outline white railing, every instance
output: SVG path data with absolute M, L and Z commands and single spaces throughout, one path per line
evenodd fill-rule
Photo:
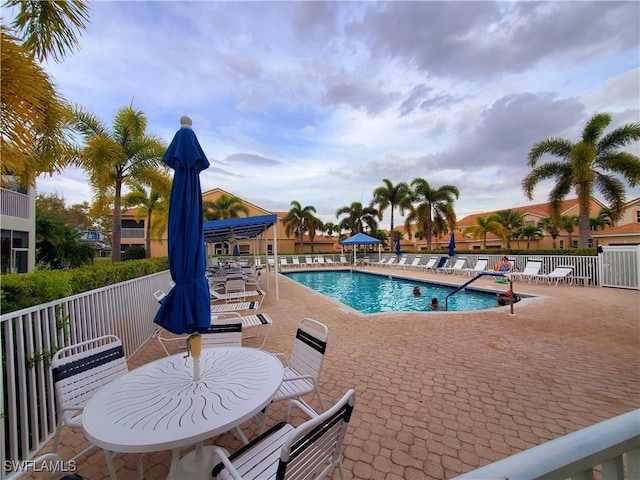
M 3 215 L 26 219 L 29 219 L 29 195 L 4 188 L 0 188 L 0 214 Z
M 457 477 L 453 480 L 501 480 L 568 479 L 593 479 L 594 467 L 600 467 L 602 480 L 640 479 L 640 410 L 638 409 L 547 442 L 486 466 Z M 625 463 L 627 471 L 625 476 Z
M 145 238 L 145 228 L 121 228 L 121 239 L 138 239 Z
M 640 289 L 640 245 L 630 245 L 628 246 L 617 246 L 601 247 L 602 251 L 598 256 L 599 275 L 601 279 L 601 286 L 635 289 Z
M 599 278 L 598 257 L 594 256 L 574 256 L 552 255 L 507 255 L 509 259 L 513 261 L 515 271 L 523 271 L 528 259 L 540 259 L 542 262 L 540 273 L 549 273 L 559 266 L 573 266 L 573 276 L 581 279 L 586 280 L 585 284 L 596 285 L 600 285 Z M 476 263 L 479 258 L 488 258 L 487 269 L 492 270 L 497 262 L 503 258 L 504 254 L 463 254 L 466 258 L 465 268 L 472 268 Z M 428 258 L 439 254 L 421 253 L 423 254 L 406 254 L 407 258 L 406 264 L 410 264 L 415 256 L 419 256 L 423 257 L 423 265 Z M 377 254 L 367 256 L 373 261 L 377 261 Z M 387 254 L 384 256 L 393 256 L 393 254 Z
M 0 348 L 2 352 L 3 374 L 0 380 L 0 405 L 2 412 L 3 427 L 0 433 L 0 467 L 8 460 L 26 460 L 45 445 L 55 431 L 56 415 L 53 384 L 49 368 L 49 358 L 58 348 L 107 334 L 114 334 L 121 338 L 127 358 L 136 352 L 155 332 L 154 316 L 159 306 L 152 293 L 159 289 L 165 290 L 169 287 L 170 275 L 167 271 L 132 280 L 0 316 Z

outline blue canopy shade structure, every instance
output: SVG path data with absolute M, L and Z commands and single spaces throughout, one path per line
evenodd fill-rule
M 363 233 L 358 233 L 351 237 L 340 242 L 342 246 L 343 245 L 365 245 L 382 244 L 382 241 L 376 238 L 367 235 Z
M 356 245 L 374 245 L 376 244 L 380 246 L 382 243 L 382 241 L 376 238 L 367 235 L 363 233 L 358 233 L 351 237 L 340 242 L 342 246 L 347 245 L 351 245 L 354 247 L 353 264 L 356 265 Z M 380 249 L 379 251 L 379 257 L 380 255 Z
M 233 236 L 237 239 L 241 239 L 254 238 L 266 231 L 269 227 L 277 222 L 277 216 L 274 214 L 267 215 L 207 221 L 203 223 L 205 241 L 209 243 L 226 242 Z
M 209 285 L 205 275 L 206 267 L 206 255 L 203 232 L 203 207 L 199 173 L 210 165 L 191 127 L 192 121 L 187 117 L 181 117 L 181 129 L 176 133 L 162 160 L 174 170 L 174 174 L 170 199 L 168 225 L 168 254 L 171 276 L 175 284 L 163 300 L 154 320 L 155 323 L 175 334 L 192 333 L 196 331 L 207 331 L 211 322 Z
M 451 257 L 455 256 L 455 246 L 456 248 L 454 233 L 452 232 L 451 234 L 449 243 L 448 248 L 448 253 L 449 257 Z

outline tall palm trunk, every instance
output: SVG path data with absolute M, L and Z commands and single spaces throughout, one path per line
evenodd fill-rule
M 151 258 L 150 252 L 151 246 L 151 223 L 152 209 L 149 209 L 148 212 L 146 222 L 147 222 L 146 227 L 145 258 Z
M 117 177 L 114 202 L 114 210 L 112 230 L 113 231 L 112 240 L 112 262 L 119 262 L 121 259 L 121 195 L 122 179 Z

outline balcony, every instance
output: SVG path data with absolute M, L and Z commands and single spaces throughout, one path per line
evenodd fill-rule
M 395 478 L 443 479 L 464 475 L 471 479 L 475 470 L 553 440 L 640 408 L 640 328 L 638 324 L 637 291 L 611 288 L 517 284 L 520 292 L 539 296 L 519 302 L 512 316 L 507 308 L 478 312 L 358 315 L 294 282 L 280 282 L 280 300 L 276 302 L 273 291 L 268 291 L 261 308 L 275 320 L 264 348 L 269 351 L 289 353 L 296 324 L 301 317 L 315 318 L 329 325 L 329 344 L 319 387 L 326 401 L 336 401 L 348 388 L 355 387 L 358 397 L 346 443 L 344 465 L 348 479 Z M 1 344 L 11 382 L 3 383 L 5 422 L 3 444 L 10 446 L 10 459 L 21 459 L 47 450 L 55 415 L 50 398 L 31 390 L 41 384 L 47 392 L 48 372 L 39 361 L 30 367 L 24 362 L 59 341 L 63 333 L 75 342 L 109 332 L 121 336 L 132 369 L 161 355 L 152 319 L 158 305 L 150 293 L 169 284 L 168 273 L 162 273 L 26 311 L 2 316 Z M 598 455 L 575 450 L 570 458 L 564 450 L 551 448 L 546 458 L 568 466 L 577 457 L 583 459 L 576 469 L 562 473 L 587 479 L 592 466 L 602 464 L 601 470 L 627 471 L 627 478 L 634 478 L 633 462 L 637 459 L 639 415 L 635 415 L 635 431 L 621 453 L 614 438 L 599 434 Z M 78 460 L 79 473 L 88 478 L 103 478 L 106 470 L 103 453 L 98 450 Z M 166 478 L 171 452 L 160 452 L 146 456 L 147 479 Z M 115 458 L 120 479 L 134 478 L 138 455 L 129 454 Z M 66 433 L 60 453 L 67 459 L 82 448 L 82 436 Z M 233 450 L 239 445 L 232 433 L 210 440 Z M 439 282 L 443 277 L 403 270 L 400 275 Z M 69 316 L 70 323 L 63 332 L 56 330 L 56 318 Z M 509 478 L 538 478 L 522 467 Z M 486 289 L 502 288 L 489 279 L 476 282 Z M 274 408 L 272 421 L 285 412 Z M 447 277 L 447 281 L 462 282 L 467 278 Z M 245 433 L 255 432 L 249 422 Z
M 4 188 L 0 188 L 0 214 L 3 216 L 10 216 L 25 219 L 29 219 L 29 195 L 27 194 Z

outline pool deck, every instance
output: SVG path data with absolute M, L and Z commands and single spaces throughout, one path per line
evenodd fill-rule
M 536 295 L 515 304 L 513 316 L 509 306 L 474 312 L 389 313 L 362 315 L 287 278 L 279 276 L 279 301 L 275 300 L 273 276 L 261 309 L 275 320 L 264 348 L 268 351 L 289 353 L 298 321 L 305 316 L 317 319 L 329 326 L 329 342 L 319 386 L 326 404 L 336 401 L 351 387 L 357 391 L 356 405 L 347 436 L 343 462 L 347 478 L 368 480 L 431 479 L 438 480 L 450 478 L 565 434 L 640 407 L 640 297 L 638 291 L 606 288 L 514 283 L 515 293 Z M 461 284 L 470 277 L 368 266 L 360 269 L 422 280 Z M 105 458 L 99 449 L 78 460 L 78 472 L 90 480 L 107 479 Z M 145 456 L 145 476 L 146 480 L 165 479 L 170 461 L 170 451 Z M 153 338 L 129 361 L 131 369 L 162 356 L 158 342 Z M 115 463 L 120 480 L 134 479 L 138 455 L 128 454 L 117 457 Z M 67 459 L 85 443 L 82 435 L 65 430 L 59 452 Z M 490 278 L 477 280 L 473 285 L 500 293 L 508 288 Z M 230 433 L 211 440 L 232 450 L 239 446 L 238 440 Z M 280 404 L 271 409 L 270 425 L 283 417 L 284 408 Z M 250 437 L 256 428 L 248 421 L 242 428 Z

